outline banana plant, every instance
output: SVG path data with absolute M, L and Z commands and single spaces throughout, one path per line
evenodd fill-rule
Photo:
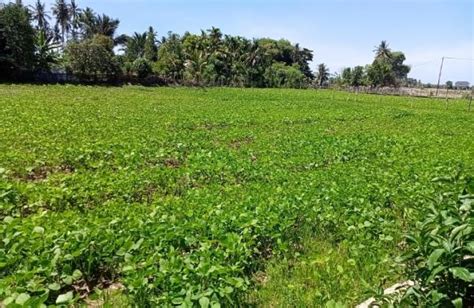
M 59 55 L 57 51 L 60 47 L 59 43 L 55 42 L 52 35 L 48 35 L 45 31 L 39 31 L 36 38 L 35 50 L 36 58 L 37 63 L 36 64 L 37 69 L 43 71 L 48 71 L 51 69 L 51 65 L 57 63 L 59 58 Z

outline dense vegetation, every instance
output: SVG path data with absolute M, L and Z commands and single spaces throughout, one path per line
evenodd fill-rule
M 405 61 L 405 56 L 401 51 L 392 52 L 386 41 L 382 41 L 375 51 L 375 58 L 372 64 L 365 67 L 359 66 L 345 68 L 340 75 L 334 76 L 332 80 L 333 83 L 341 85 L 347 85 L 355 87 L 364 86 L 389 86 L 398 85 L 402 82 L 407 83 L 407 75 L 410 71 L 410 67 L 402 63 Z
M 313 60 L 313 51 L 284 39 L 276 40 L 268 38 L 247 39 L 239 36 L 225 35 L 215 27 L 197 34 L 187 32 L 182 35 L 170 32 L 160 40 L 152 27 L 143 33 L 135 33 L 131 35 L 118 35 L 119 20 L 96 13 L 90 8 L 81 9 L 74 0 L 69 3 L 63 0 L 57 0 L 49 13 L 45 5 L 38 0 L 33 7 L 24 7 L 20 2 L 7 4 L 0 8 L 0 80 L 24 80 L 27 76 L 32 80 L 46 81 L 50 71 L 68 73 L 68 81 L 105 82 L 133 81 L 164 84 L 173 83 L 204 86 L 267 87 L 305 88 L 311 86 L 327 86 L 330 81 L 340 85 L 394 86 L 406 82 L 409 67 L 403 64 L 405 57 L 402 52 L 392 52 L 384 40 L 377 48 L 375 59 L 371 65 L 357 67 L 331 79 L 326 64 L 320 64 L 314 74 L 309 66 Z M 50 25 L 52 15 L 55 19 L 54 25 Z
M 110 301 L 116 305 L 202 305 L 255 304 L 265 306 L 321 306 L 328 302 L 352 305 L 378 293 L 379 287 L 413 277 L 421 284 L 405 300 L 416 302 L 458 303 L 472 281 L 472 262 L 464 257 L 472 249 L 473 235 L 465 225 L 472 227 L 474 154 L 472 114 L 465 111 L 465 101 L 451 101 L 447 110 L 437 100 L 348 94 L 328 91 L 260 89 L 112 88 L 69 86 L 5 86 L 0 86 L 0 297 L 6 305 L 62 304 L 77 301 Z M 397 257 L 401 252 L 411 253 L 399 266 Z M 443 287 L 446 280 L 456 283 L 455 290 Z M 427 279 L 438 266 L 444 267 L 432 275 L 440 282 Z M 430 299 L 416 291 L 431 289 Z M 407 242 L 405 233 L 414 233 Z

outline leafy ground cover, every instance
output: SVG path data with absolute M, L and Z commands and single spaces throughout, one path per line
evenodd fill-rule
M 450 101 L 447 110 L 443 102 L 431 99 L 358 95 L 328 91 L 296 90 L 150 88 L 139 87 L 24 86 L 0 85 L 0 299 L 10 306 L 99 301 L 147 306 L 200 305 L 320 306 L 328 303 L 355 304 L 382 287 L 406 277 L 395 261 L 397 256 L 409 249 L 403 236 L 430 212 L 440 197 L 456 202 L 474 174 L 473 114 L 466 111 L 466 101 Z M 115 288 L 113 299 L 106 290 Z

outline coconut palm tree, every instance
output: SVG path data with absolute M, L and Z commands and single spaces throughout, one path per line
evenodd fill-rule
M 48 21 L 50 18 L 46 11 L 46 7 L 44 3 L 43 2 L 42 4 L 40 0 L 37 0 L 37 1 L 34 6 L 31 6 L 30 9 L 32 13 L 32 17 L 35 21 L 37 23 L 37 27 L 38 29 L 43 31 L 47 31 L 49 25 Z
M 70 13 L 69 8 L 65 0 L 56 0 L 56 2 L 53 7 L 53 14 L 55 15 L 56 19 L 56 25 L 60 25 L 59 26 L 61 30 L 61 40 L 64 48 L 67 34 L 69 31 L 71 26 L 70 19 Z
M 73 40 L 76 40 L 77 38 L 78 31 L 79 27 L 79 18 L 81 13 L 81 9 L 78 6 L 75 0 L 71 0 L 69 7 L 69 11 L 71 22 L 71 26 L 72 30 L 71 32 Z
M 93 35 L 93 30 L 95 23 L 96 16 L 94 11 L 89 7 L 81 11 L 78 17 L 78 26 L 79 30 L 84 38 L 91 38 Z
M 148 31 L 146 34 L 146 42 L 144 48 L 144 56 L 148 61 L 152 61 L 153 62 L 157 60 L 157 53 L 158 49 L 157 44 L 156 33 L 154 29 L 150 26 Z
M 53 40 L 56 42 L 61 42 L 61 31 L 58 25 L 56 24 L 53 29 L 52 32 L 53 36 Z
M 310 63 L 313 59 L 313 51 L 306 48 L 301 48 L 299 44 L 298 43 L 294 45 L 294 46 L 290 56 L 291 56 L 291 60 L 293 64 L 298 64 L 300 68 L 300 71 L 307 77 L 311 79 L 315 78 L 309 66 L 309 61 Z
M 327 82 L 329 79 L 329 70 L 324 63 L 322 63 L 318 65 L 317 76 L 317 83 L 319 87 L 322 87 L 326 81 Z
M 126 44 L 127 37 L 123 35 L 116 37 L 115 38 L 115 34 L 120 22 L 118 19 L 114 19 L 104 14 L 100 15 L 96 15 L 94 11 L 88 7 L 79 13 L 78 20 L 78 26 L 84 38 L 89 39 L 96 35 L 102 35 L 107 36 L 113 39 L 115 45 L 122 44 Z
M 114 38 L 115 34 L 120 22 L 118 19 L 114 19 L 104 14 L 100 15 L 96 15 L 95 21 L 94 34 L 98 34 L 108 36 L 112 38 Z
M 131 37 L 127 37 L 126 43 L 125 46 L 125 55 L 127 59 L 131 62 L 132 62 L 138 58 L 144 57 L 145 53 L 145 49 L 147 38 L 147 34 L 146 32 L 142 34 L 140 33 L 135 32 Z
M 218 50 L 222 42 L 222 37 L 223 35 L 220 29 L 215 27 L 210 27 L 212 28 L 207 30 L 209 41 L 210 39 L 210 46 L 209 46 L 211 50 Z
M 291 53 L 291 59 L 293 63 L 299 63 L 301 59 L 302 50 L 299 44 L 300 43 L 296 43 Z
M 246 71 L 246 66 L 247 54 L 250 50 L 250 41 L 242 37 L 237 36 L 225 35 L 223 42 L 224 47 L 223 48 L 226 55 L 226 62 L 229 70 L 228 75 L 228 80 L 229 84 L 236 86 L 245 86 L 247 72 Z
M 375 47 L 374 51 L 376 55 L 375 59 L 378 60 L 384 60 L 389 59 L 392 57 L 391 50 L 389 47 L 389 44 L 384 40 L 376 47 Z

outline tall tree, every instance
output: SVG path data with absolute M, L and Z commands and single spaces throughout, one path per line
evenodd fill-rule
M 78 31 L 79 27 L 79 19 L 81 12 L 81 10 L 78 6 L 75 0 L 71 0 L 69 7 L 69 11 L 71 22 L 71 33 L 73 40 L 77 40 Z
M 410 71 L 410 67 L 402 63 L 406 60 L 405 54 L 399 51 L 396 51 L 391 53 L 390 63 L 391 63 L 393 73 L 394 73 L 395 77 L 398 81 L 402 81 L 407 79 L 407 76 Z
M 67 33 L 69 32 L 71 26 L 70 19 L 70 11 L 68 6 L 65 0 L 56 0 L 56 1 L 53 7 L 53 14 L 55 15 L 56 19 L 56 25 L 60 26 L 61 32 L 61 39 L 63 46 L 64 47 L 66 40 Z
M 318 65 L 317 74 L 317 82 L 319 87 L 322 87 L 329 79 L 329 70 L 324 63 L 322 63 Z
M 123 35 L 115 37 L 116 32 L 119 25 L 120 21 L 117 19 L 112 18 L 104 14 L 100 15 L 96 15 L 91 8 L 88 7 L 79 13 L 78 20 L 78 26 L 82 35 L 84 39 L 91 39 L 97 35 L 101 35 L 106 36 L 112 39 L 115 45 L 121 44 L 125 44 L 127 37 Z
M 52 34 L 53 32 L 53 37 L 54 41 L 59 42 L 61 42 L 62 39 L 61 32 L 60 28 L 58 24 L 56 24 L 53 29 Z
M 157 50 L 158 50 L 156 42 L 156 34 L 153 28 L 153 27 L 150 26 L 148 31 L 146 34 L 146 40 L 144 48 L 144 55 L 145 59 L 149 61 L 154 62 L 157 60 Z
M 349 67 L 343 69 L 341 76 L 342 83 L 345 85 L 350 85 L 352 80 L 352 69 Z
M 374 51 L 376 55 L 376 57 L 375 55 L 376 60 L 386 60 L 391 58 L 391 48 L 390 50 L 389 45 L 386 40 L 382 40 L 380 44 L 376 47 Z
M 353 86 L 358 87 L 364 84 L 364 68 L 361 66 L 356 66 L 352 69 L 351 78 L 351 83 L 350 81 L 351 86 Z
M 185 59 L 184 50 L 181 37 L 177 33 L 168 32 L 168 36 L 161 39 L 161 44 L 158 51 L 158 60 L 155 66 L 156 70 L 162 75 L 175 81 L 181 81 L 183 78 L 185 66 Z
M 375 58 L 372 64 L 367 71 L 367 76 L 372 86 L 397 86 L 406 81 L 410 68 L 409 66 L 402 64 L 405 60 L 405 55 L 401 52 L 392 52 L 386 41 L 382 41 L 379 46 L 375 50 Z
M 369 81 L 372 86 L 390 86 L 395 84 L 395 78 L 392 69 L 391 64 L 386 61 L 375 60 L 372 65 L 371 64 L 367 70 L 367 76 Z
M 96 22 L 96 16 L 94 11 L 89 7 L 85 8 L 87 9 L 82 10 L 79 15 L 78 20 L 78 26 L 81 33 L 84 38 L 92 38 L 94 34 L 94 29 Z
M 94 34 L 97 34 L 107 36 L 111 38 L 114 38 L 115 34 L 120 22 L 118 19 L 114 19 L 104 14 L 100 15 L 97 15 L 95 19 Z
M 43 3 L 39 0 L 37 0 L 34 6 L 31 6 L 32 16 L 37 25 L 37 28 L 45 32 L 48 31 L 49 26 L 49 22 L 48 21 L 50 18 L 46 11 L 46 7 L 44 3 Z
M 223 35 L 220 29 L 213 26 L 210 30 L 209 28 L 207 31 L 209 42 L 208 46 L 210 50 L 214 52 L 219 50 L 221 48 L 222 44 L 222 39 Z
M 30 15 L 28 10 L 20 4 L 15 4 L 11 3 L 4 6 L 0 7 L 0 78 L 10 78 L 20 74 L 24 71 L 28 71 L 34 68 L 34 47 L 35 35 L 34 30 L 30 23 Z
M 147 33 L 139 33 L 135 32 L 133 35 L 127 38 L 125 46 L 125 55 L 126 59 L 130 62 L 133 62 L 138 58 L 144 57 L 145 53 L 145 49 L 147 40 Z

